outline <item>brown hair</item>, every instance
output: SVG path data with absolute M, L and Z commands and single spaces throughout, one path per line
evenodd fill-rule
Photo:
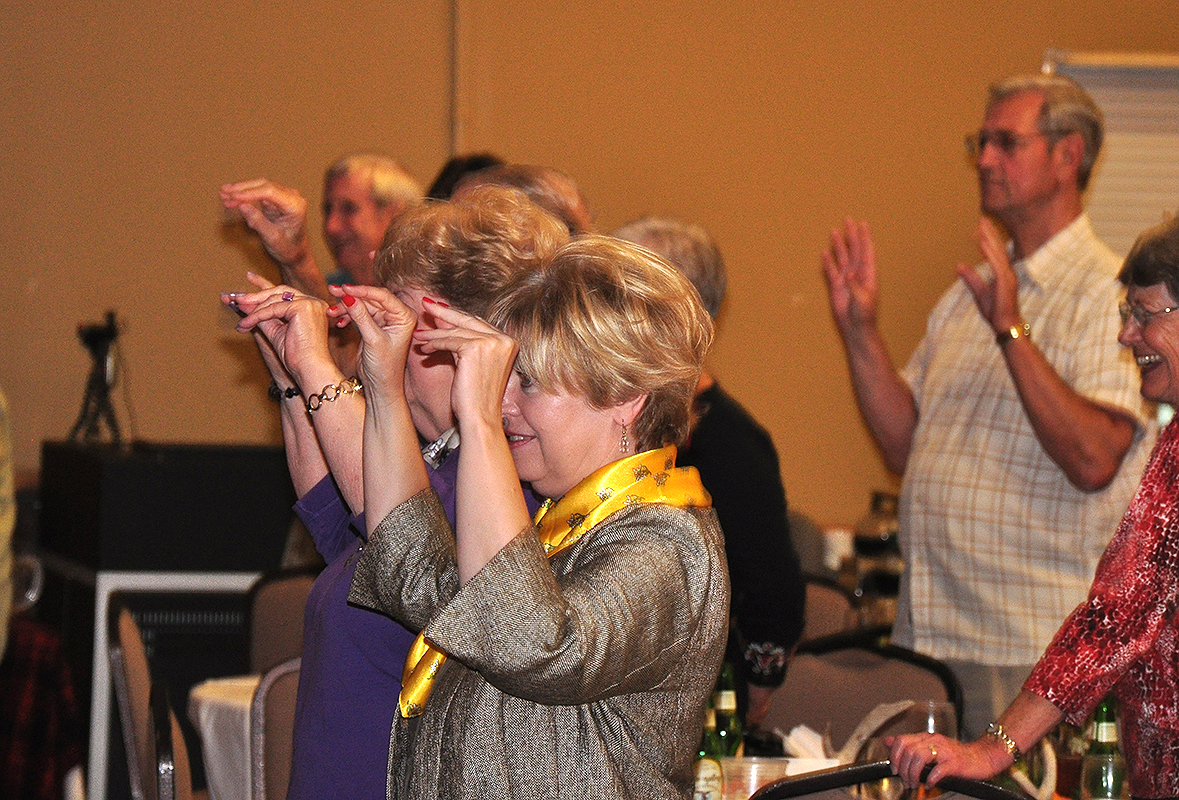
M 564 226 L 517 190 L 488 186 L 474 189 L 459 199 L 442 202 L 429 202 L 410 208 L 392 223 L 373 265 L 379 282 L 390 288 L 414 287 L 436 293 L 454 306 L 482 317 L 491 303 L 498 297 L 511 276 L 520 271 L 534 269 L 569 238 Z
M 1179 301 L 1179 213 L 1163 222 L 1144 231 L 1137 238 L 1118 276 L 1120 281 L 1126 286 L 1148 287 L 1160 283 L 1165 284 L 1172 298 Z

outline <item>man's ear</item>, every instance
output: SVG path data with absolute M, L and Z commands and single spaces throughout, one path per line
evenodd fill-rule
M 1064 136 L 1056 142 L 1054 150 L 1054 157 L 1061 169 L 1066 170 L 1066 174 L 1071 173 L 1072 177 L 1079 183 L 1077 177 L 1084 154 L 1084 140 L 1080 133 L 1074 131 Z

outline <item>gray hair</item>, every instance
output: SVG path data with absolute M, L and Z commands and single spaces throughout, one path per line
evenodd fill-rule
M 382 208 L 392 205 L 406 205 L 414 203 L 422 199 L 424 192 L 420 184 L 394 159 L 381 155 L 365 153 L 342 156 L 329 166 L 325 173 L 324 180 L 325 185 L 341 177 L 354 174 L 367 177 L 370 185 L 370 196 L 377 206 Z
M 1072 133 L 1080 134 L 1085 147 L 1077 174 L 1078 188 L 1083 191 L 1087 186 L 1102 145 L 1104 118 L 1100 109 L 1085 90 L 1073 80 L 1058 74 L 1032 74 L 1010 77 L 989 86 L 988 109 L 1012 96 L 1028 92 L 1040 92 L 1044 99 L 1038 120 L 1038 130 L 1055 142 Z
M 720 250 L 708 232 L 701 226 L 669 218 L 646 217 L 626 224 L 614 232 L 615 237 L 647 248 L 668 261 L 695 286 L 708 313 L 714 319 L 718 316 L 727 288 L 726 268 Z

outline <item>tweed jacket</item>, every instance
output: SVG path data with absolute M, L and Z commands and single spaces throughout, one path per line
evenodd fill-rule
M 704 708 L 723 656 L 727 627 L 729 588 L 722 536 L 712 509 L 681 509 L 655 504 L 626 507 L 605 519 L 580 540 L 548 559 L 533 528 L 521 532 L 463 587 L 459 588 L 453 533 L 432 490 L 425 490 L 394 509 L 374 532 L 359 559 L 349 601 L 389 614 L 448 653 L 422 716 L 394 719 L 390 750 L 389 798 L 688 798 L 692 787 L 692 763 L 700 735 Z

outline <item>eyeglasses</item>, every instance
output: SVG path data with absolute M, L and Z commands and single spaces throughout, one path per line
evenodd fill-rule
M 1149 311 L 1138 305 L 1123 301 L 1119 303 L 1119 313 L 1124 326 L 1132 316 L 1141 328 L 1145 328 L 1152 318 L 1159 315 L 1166 314 L 1179 310 L 1179 307 L 1167 307 L 1154 311 Z
M 1003 129 L 992 131 L 980 131 L 975 134 L 968 134 L 965 138 L 965 144 L 968 156 L 976 160 L 989 143 L 994 145 L 1006 156 L 1011 156 L 1018 149 L 1037 137 L 1047 136 L 1042 132 L 1036 132 L 1029 134 L 1019 134 L 1012 131 Z

